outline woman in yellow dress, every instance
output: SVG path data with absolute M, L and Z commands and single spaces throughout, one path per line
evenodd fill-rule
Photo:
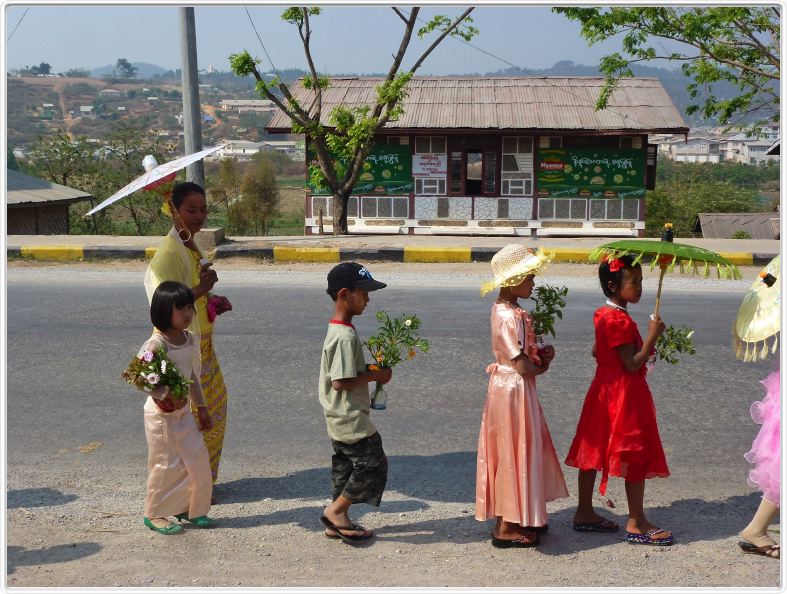
M 194 236 L 203 226 L 207 217 L 207 209 L 205 191 L 200 185 L 190 182 L 182 182 L 173 186 L 171 204 L 177 212 L 173 214 L 173 227 L 160 244 L 146 271 L 144 284 L 149 301 L 158 285 L 164 281 L 178 281 L 191 288 L 195 301 L 196 314 L 189 329 L 200 338 L 201 370 L 201 385 L 214 428 L 202 434 L 210 456 L 212 479 L 216 483 L 226 425 L 227 403 L 227 392 L 218 360 L 213 349 L 213 317 L 233 308 L 225 297 L 214 296 L 209 293 L 218 279 L 216 272 L 210 269 L 212 263 L 206 259 L 194 240 Z

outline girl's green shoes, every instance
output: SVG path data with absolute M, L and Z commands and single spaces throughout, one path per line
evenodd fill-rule
M 148 518 L 144 516 L 144 525 L 151 529 L 160 533 L 166 535 L 174 534 L 183 530 L 183 527 L 180 525 L 175 523 L 171 523 L 167 526 L 163 527 L 158 527 Z
M 196 526 L 200 528 L 208 528 L 214 526 L 216 523 L 216 521 L 205 515 L 192 518 L 188 518 L 188 512 L 183 512 L 174 516 L 180 521 L 187 521 Z

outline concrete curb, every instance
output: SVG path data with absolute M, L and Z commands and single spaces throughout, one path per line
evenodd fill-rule
M 300 262 L 333 263 L 350 260 L 361 261 L 382 261 L 406 263 L 456 263 L 489 262 L 498 249 L 493 247 L 439 247 L 415 246 L 373 248 L 361 247 L 355 248 L 333 247 L 293 247 L 289 245 L 275 245 L 271 247 L 250 247 L 238 245 L 218 245 L 215 258 L 245 257 L 269 260 L 277 263 Z M 155 247 L 140 248 L 105 246 L 65 246 L 61 245 L 35 246 L 7 246 L 7 258 L 28 259 L 43 261 L 68 262 L 88 260 L 109 260 L 114 259 L 143 260 L 152 258 L 156 251 Z M 757 266 L 766 264 L 777 254 L 742 252 L 718 252 L 732 263 L 739 266 Z M 554 253 L 553 262 L 587 263 L 591 249 L 554 247 L 547 250 Z

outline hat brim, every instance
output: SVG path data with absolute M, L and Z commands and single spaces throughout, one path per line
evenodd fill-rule
M 372 291 L 378 290 L 387 287 L 387 284 L 373 279 L 367 280 L 354 283 L 354 288 L 363 289 L 363 290 Z
M 504 287 L 516 286 L 522 282 L 528 275 L 534 275 L 542 271 L 548 263 L 552 261 L 554 254 L 545 252 L 540 248 L 536 253 L 534 258 L 529 258 L 518 265 L 511 268 L 504 278 L 497 278 L 491 281 L 484 283 L 481 287 L 481 297 L 497 288 Z

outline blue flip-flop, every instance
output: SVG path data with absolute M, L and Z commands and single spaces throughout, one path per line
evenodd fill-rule
M 668 531 L 658 528 L 647 531 L 645 534 L 638 534 L 626 531 L 626 541 L 630 544 L 642 544 L 660 546 L 665 546 L 672 545 L 674 541 L 672 533 L 668 538 L 656 539 L 652 538 L 654 535 Z

